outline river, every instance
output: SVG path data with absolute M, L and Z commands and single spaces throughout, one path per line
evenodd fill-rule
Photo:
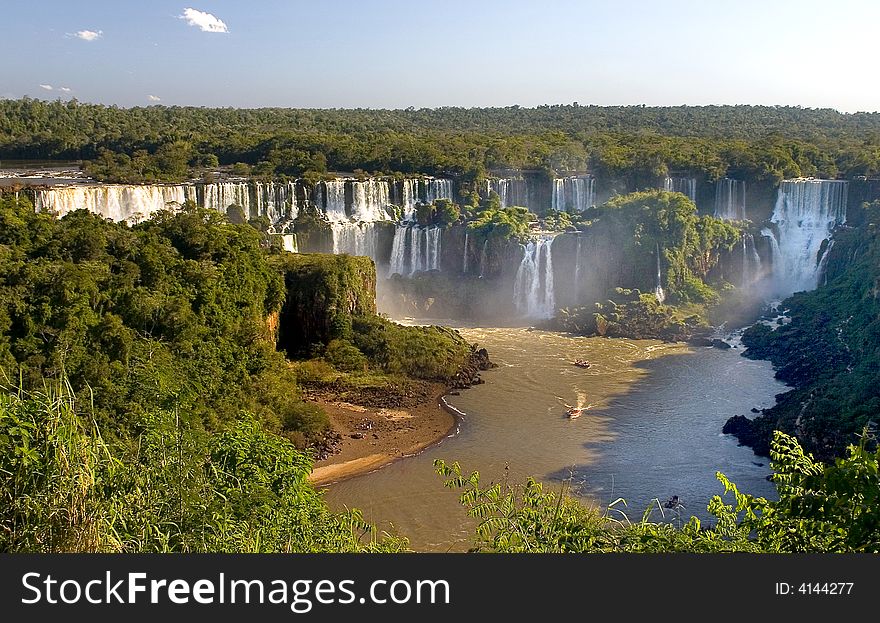
M 398 461 L 377 471 L 330 486 L 325 497 L 331 508 L 357 507 L 382 529 L 406 535 L 416 551 L 465 551 L 473 542 L 473 524 L 457 501 L 457 494 L 442 487 L 442 479 L 432 471 L 434 458 L 460 462 L 466 471 L 478 470 L 485 482 L 506 478 L 519 483 L 529 474 L 557 489 L 568 479 L 574 492 L 589 502 L 605 505 L 620 497 L 626 499 L 630 516 L 638 519 L 654 497 L 663 501 L 676 494 L 685 506 L 683 514 L 707 519 L 706 506 L 712 495 L 723 493 L 714 473 L 721 470 L 745 492 L 771 497 L 776 493 L 767 479 L 769 462 L 720 432 L 727 417 L 772 405 L 785 386 L 775 380 L 769 362 L 743 359 L 740 349 L 695 348 L 656 341 L 574 337 L 557 333 L 516 328 L 460 328 L 465 338 L 487 348 L 498 368 L 482 373 L 485 383 L 447 398 L 449 403 L 464 414 L 457 433 L 419 455 Z M 574 420 L 565 417 L 566 405 L 588 405 L 588 412 Z M 577 357 L 592 363 L 587 370 L 571 365 Z

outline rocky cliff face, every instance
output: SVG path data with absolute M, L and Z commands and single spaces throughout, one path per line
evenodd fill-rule
M 314 254 L 285 254 L 279 259 L 280 269 L 284 275 L 287 294 L 280 316 L 278 332 L 278 345 L 291 356 L 309 354 L 312 344 L 326 344 L 332 339 L 348 337 L 351 331 L 352 316 L 376 314 L 376 267 L 370 258 L 357 256 Z

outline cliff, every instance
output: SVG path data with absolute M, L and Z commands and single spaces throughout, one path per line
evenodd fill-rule
M 352 316 L 375 315 L 376 272 L 374 263 L 370 258 L 357 256 L 317 254 L 291 254 L 285 253 L 277 259 L 279 269 L 285 277 L 286 299 L 281 311 L 278 334 L 278 345 L 291 356 L 308 355 L 313 345 L 319 344 L 325 345 L 334 339 L 351 337 Z

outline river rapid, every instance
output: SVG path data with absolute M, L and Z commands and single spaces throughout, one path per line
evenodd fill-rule
M 725 420 L 735 414 L 747 414 L 751 408 L 769 407 L 786 387 L 774 379 L 770 363 L 741 358 L 741 349 L 697 348 L 657 341 L 574 337 L 564 334 L 520 328 L 460 328 L 465 339 L 487 348 L 498 368 L 481 374 L 486 383 L 447 397 L 448 403 L 463 414 L 458 431 L 441 443 L 417 455 L 329 487 L 325 497 L 331 508 L 357 507 L 383 530 L 406 535 L 416 551 L 464 551 L 473 543 L 473 524 L 457 501 L 457 494 L 444 488 L 431 463 L 437 458 L 460 462 L 466 471 L 478 470 L 485 482 L 507 479 L 521 483 L 529 474 L 558 490 L 567 479 L 573 491 L 587 502 L 604 506 L 618 498 L 625 498 L 630 518 L 639 518 L 655 497 L 662 502 L 676 494 L 684 505 L 682 518 L 694 515 L 707 520 L 706 506 L 711 496 L 724 492 L 714 473 L 723 471 L 742 491 L 773 498 L 768 461 L 720 432 Z M 568 405 L 589 407 L 577 420 L 564 416 Z M 586 370 L 571 363 L 579 357 L 592 363 Z

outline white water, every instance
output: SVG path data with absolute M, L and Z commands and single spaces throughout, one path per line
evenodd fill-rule
M 817 285 L 820 260 L 818 254 L 823 242 L 830 237 L 833 229 L 845 222 L 848 183 L 844 181 L 799 179 L 783 181 L 780 185 L 776 203 L 771 221 L 776 227 L 776 232 L 765 230 L 776 244 L 772 274 L 774 294 L 784 297 L 798 291 L 814 289 Z
M 345 254 L 371 257 L 375 261 L 377 257 L 377 231 L 374 224 L 366 222 L 362 223 L 332 222 L 331 227 L 333 238 L 333 254 Z
M 396 228 L 392 246 L 389 270 L 389 275 L 398 274 L 404 276 L 410 276 L 417 272 L 421 272 L 440 269 L 441 247 L 441 229 L 437 227 L 424 228 L 414 225 L 401 225 Z
M 654 292 L 656 297 L 661 304 L 665 302 L 665 293 L 662 287 L 661 262 L 659 244 L 658 242 L 656 245 L 656 261 L 657 265 L 656 274 L 656 282 Z
M 554 180 L 551 203 L 552 210 L 571 213 L 582 212 L 593 205 L 595 200 L 594 187 L 594 179 L 590 176 L 578 176 L 574 177 L 558 178 Z
M 127 185 L 113 184 L 60 186 L 36 191 L 36 210 L 54 213 L 59 217 L 76 210 L 84 209 L 115 221 L 137 222 L 148 218 L 160 210 L 177 208 L 186 201 L 191 201 L 205 208 L 225 213 L 228 207 L 234 205 L 240 206 L 246 219 L 265 215 L 273 225 L 286 225 L 296 218 L 298 211 L 295 182 L 280 183 L 242 182 L 223 182 L 207 184 L 196 183 L 172 185 Z
M 487 253 L 488 239 L 484 241 L 482 246 L 480 258 L 480 268 L 479 277 L 483 278 L 485 274 L 485 266 L 487 259 Z
M 494 178 L 487 179 L 481 193 L 484 198 L 488 198 L 491 192 L 496 193 L 499 197 L 502 208 L 514 206 L 529 207 L 528 196 L 528 187 L 525 179 L 509 178 Z
M 714 216 L 726 220 L 746 220 L 746 182 L 729 178 L 718 179 L 716 184 Z
M 542 237 L 532 241 L 523 247 L 524 254 L 516 274 L 514 284 L 513 302 L 518 313 L 522 316 L 528 318 L 551 318 L 555 313 L 555 300 L 551 246 L 552 248 L 553 237 Z
M 696 202 L 696 178 L 669 177 L 664 178 L 664 190 L 671 192 L 678 192 L 686 195 L 691 201 Z
M 282 248 L 286 251 L 295 253 L 298 252 L 298 246 L 297 239 L 295 234 L 285 234 L 281 236 L 282 242 Z
M 762 264 L 761 259 L 756 249 L 753 236 L 745 232 L 741 238 L 743 262 L 742 273 L 742 287 L 747 288 L 756 284 L 762 277 Z
M 407 178 L 395 183 L 393 195 L 395 202 L 402 208 L 404 221 L 415 221 L 415 210 L 418 204 L 430 204 L 439 199 L 447 199 L 451 201 L 453 196 L 452 189 L 452 180 L 439 178 Z
M 463 258 L 463 264 L 462 273 L 467 274 L 469 266 L 468 260 L 469 242 L 469 232 L 466 226 L 465 228 L 465 232 Z

